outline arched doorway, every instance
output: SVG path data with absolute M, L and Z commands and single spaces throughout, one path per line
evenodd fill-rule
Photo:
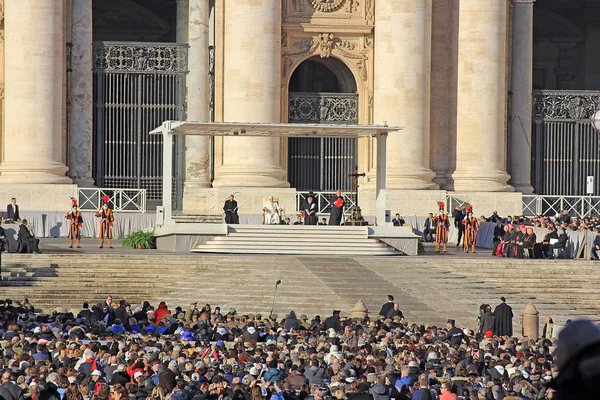
M 312 57 L 301 63 L 294 71 L 289 81 L 288 122 L 293 123 L 354 124 L 358 123 L 358 98 L 356 81 L 352 72 L 344 63 L 334 58 L 326 58 Z M 334 191 L 338 189 L 345 191 L 352 191 L 352 184 L 348 174 L 353 171 L 357 158 L 357 140 L 352 138 L 291 138 L 288 143 L 288 178 L 291 185 L 300 191 Z

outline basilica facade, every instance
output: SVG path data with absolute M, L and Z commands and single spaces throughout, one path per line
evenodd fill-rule
M 565 61 L 576 48 L 585 51 L 587 37 L 570 47 L 547 36 L 551 21 L 558 17 L 569 35 L 577 30 L 556 12 L 545 10 L 544 19 L 534 25 L 535 0 L 213 0 L 2 0 L 2 43 L 0 75 L 3 93 L 0 194 L 8 198 L 16 196 L 28 207 L 35 210 L 62 209 L 79 187 L 145 188 L 151 204 L 161 204 L 161 141 L 147 133 L 166 120 L 266 123 L 385 124 L 404 128 L 389 134 L 386 159 L 387 203 L 394 212 L 423 216 L 449 195 L 476 205 L 476 213 L 520 214 L 523 195 L 545 190 L 544 146 L 536 138 L 533 89 L 598 89 L 591 54 L 588 69 L 576 72 L 570 80 L 564 80 Z M 348 174 L 359 173 L 358 192 L 364 214 L 374 215 L 376 150 L 372 139 L 187 137 L 175 143 L 175 203 L 184 214 L 220 214 L 223 199 L 234 192 L 249 213 L 258 213 L 266 196 L 276 195 L 288 211 L 295 212 L 299 192 L 353 191 L 357 187 Z M 568 109 L 581 108 L 581 121 L 588 117 L 596 94 L 591 93 L 566 99 Z M 544 40 L 534 53 L 535 30 L 539 24 Z

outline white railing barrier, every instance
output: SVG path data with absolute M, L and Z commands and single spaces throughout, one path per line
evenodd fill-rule
M 109 203 L 113 211 L 133 213 L 144 213 L 146 210 L 146 198 L 147 196 L 146 189 L 129 189 L 107 188 L 78 188 L 78 196 L 79 206 L 82 211 L 96 211 L 102 206 L 103 198 L 107 194 L 110 198 Z
M 554 216 L 560 213 L 566 209 L 572 217 L 581 218 L 591 216 L 596 216 L 600 215 L 600 196 L 581 196 L 537 195 L 523 195 L 523 215 L 529 217 L 541 215 L 546 216 Z
M 317 215 L 328 215 L 336 198 L 336 191 L 320 191 L 312 193 L 313 197 L 318 205 L 318 210 Z M 356 207 L 356 195 L 352 192 L 342 192 L 341 195 L 345 202 L 344 209 L 344 214 L 350 216 Z M 308 192 L 296 192 L 296 213 L 300 213 L 302 207 L 310 193 Z

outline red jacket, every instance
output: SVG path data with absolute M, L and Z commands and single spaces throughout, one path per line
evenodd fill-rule
M 155 320 L 157 324 L 161 321 L 165 315 L 168 315 L 172 313 L 166 308 L 168 307 L 165 306 L 159 306 L 156 310 L 154 314 L 155 316 Z

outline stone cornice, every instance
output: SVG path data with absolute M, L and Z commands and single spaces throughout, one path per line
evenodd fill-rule
M 288 32 L 297 31 L 312 33 L 328 32 L 342 34 L 350 34 L 363 35 L 373 33 L 374 26 L 369 24 L 354 24 L 350 25 L 332 24 L 306 23 L 297 24 L 291 23 L 282 24 L 284 31 Z

